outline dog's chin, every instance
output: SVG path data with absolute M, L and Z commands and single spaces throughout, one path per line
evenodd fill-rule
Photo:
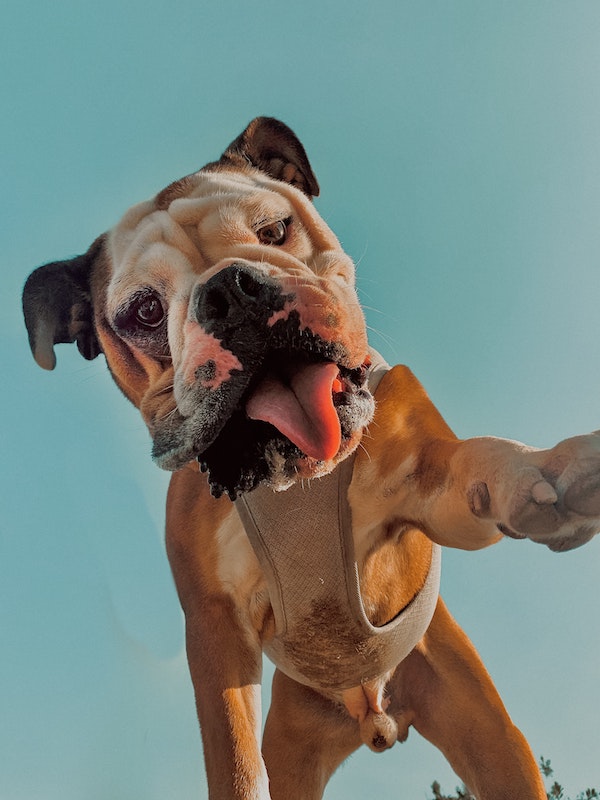
M 298 480 L 320 477 L 328 473 L 341 461 L 355 450 L 361 438 L 362 427 L 348 436 L 343 436 L 341 445 L 337 453 L 331 459 L 321 460 L 308 456 L 300 450 L 298 446 L 282 435 L 269 423 L 248 419 L 242 412 L 237 412 L 229 421 L 215 441 L 198 459 L 201 471 L 206 472 L 212 495 L 216 497 L 226 494 L 233 500 L 242 494 L 251 491 L 260 484 L 265 484 L 277 491 L 283 491 Z
M 297 480 L 323 476 L 354 451 L 374 413 L 374 400 L 366 385 L 367 372 L 365 366 L 351 370 L 342 367 L 332 370 L 329 361 L 329 377 L 321 391 L 320 402 L 315 403 L 312 416 L 300 415 L 294 405 L 301 406 L 296 400 L 282 410 L 276 401 L 281 399 L 281 392 L 272 391 L 274 382 L 270 371 L 252 385 L 223 419 L 223 412 L 219 422 L 213 418 L 209 429 L 202 414 L 186 418 L 176 414 L 170 415 L 154 433 L 153 456 L 157 464 L 167 470 L 176 471 L 195 459 L 199 462 L 201 470 L 207 474 L 212 494 L 217 497 L 225 494 L 233 499 L 261 484 L 267 484 L 277 490 L 283 490 Z M 339 391 L 332 392 L 328 400 L 327 388 L 333 372 L 340 376 L 332 382 Z M 207 443 L 206 430 L 216 430 Z
M 312 361 L 287 354 L 283 368 L 276 358 L 269 359 L 269 367 L 260 372 L 209 446 L 197 455 L 201 470 L 207 473 L 212 495 L 226 494 L 232 499 L 265 483 L 276 490 L 284 490 L 297 480 L 319 477 L 328 473 L 357 447 L 364 429 L 371 421 L 374 410 L 374 399 L 367 387 L 368 370 L 365 366 L 349 369 L 325 360 Z
M 353 392 L 340 394 L 334 402 L 340 430 L 340 443 L 335 452 L 323 458 L 308 455 L 270 423 L 249 418 L 245 410 L 237 409 L 231 416 L 213 443 L 197 457 L 202 471 L 206 472 L 212 493 L 216 498 L 224 494 L 233 499 L 244 493 L 252 491 L 260 484 L 266 484 L 278 491 L 286 489 L 295 481 L 320 477 L 327 474 L 341 461 L 352 453 L 359 444 L 363 430 L 372 418 L 375 404 L 371 393 L 362 386 L 356 386 Z

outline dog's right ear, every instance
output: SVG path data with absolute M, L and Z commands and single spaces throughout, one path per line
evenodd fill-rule
M 295 134 L 288 126 L 276 119 L 268 117 L 256 117 L 247 127 L 228 147 L 221 158 L 220 163 L 250 163 L 273 178 L 287 182 L 295 186 L 311 198 L 319 195 L 319 186 L 303 146 Z
M 104 243 L 104 237 L 99 237 L 85 254 L 66 261 L 54 262 L 40 267 L 31 274 L 26 282 L 23 293 L 23 310 L 31 349 L 38 366 L 51 371 L 56 365 L 54 344 L 76 342 L 80 353 L 88 360 L 95 358 L 101 351 L 94 325 L 90 283 L 91 271 Z

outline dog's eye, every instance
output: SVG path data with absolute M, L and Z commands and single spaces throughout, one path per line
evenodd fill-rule
M 157 357 L 164 361 L 170 354 L 166 321 L 167 317 L 167 305 L 158 292 L 151 288 L 142 288 L 131 296 L 127 300 L 116 312 L 112 321 L 113 328 L 120 336 L 135 343 L 136 347 L 140 348 L 149 355 Z
M 139 299 L 135 305 L 134 310 L 134 317 L 136 322 L 141 326 L 145 328 L 154 329 L 160 326 L 164 319 L 165 313 L 161 302 L 158 296 L 154 293 L 150 293 Z
M 159 293 L 149 288 L 141 290 L 132 296 L 116 313 L 113 322 L 115 329 L 125 334 L 134 335 L 148 331 L 155 332 L 162 327 L 166 317 L 165 307 Z
M 262 244 L 279 246 L 284 244 L 286 240 L 288 231 L 288 227 L 291 221 L 291 217 L 286 220 L 281 220 L 267 224 L 258 229 L 256 232 L 257 237 Z

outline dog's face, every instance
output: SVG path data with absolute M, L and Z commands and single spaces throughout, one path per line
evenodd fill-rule
M 24 291 L 24 310 L 33 353 L 41 367 L 54 367 L 53 344 L 75 340 L 87 359 L 103 351 L 116 382 L 141 411 L 153 438 L 153 455 L 158 465 L 173 471 L 196 459 L 208 473 L 213 493 L 234 496 L 265 481 L 280 489 L 298 478 L 323 475 L 355 448 L 373 413 L 373 400 L 365 385 L 368 353 L 364 319 L 355 293 L 353 264 L 314 208 L 310 199 L 319 189 L 301 144 L 287 127 L 276 121 L 259 117 L 232 143 L 220 160 L 166 188 L 153 199 L 131 208 L 113 230 L 96 241 L 84 256 L 39 268 L 30 276 Z

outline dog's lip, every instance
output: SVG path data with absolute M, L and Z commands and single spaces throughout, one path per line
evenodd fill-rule
M 270 370 L 261 379 L 248 398 L 245 408 L 248 418 L 269 423 L 294 444 L 307 456 L 318 461 L 331 460 L 340 450 L 342 437 L 340 420 L 334 402 L 334 396 L 344 390 L 339 368 L 334 362 L 324 362 L 288 364 L 278 371 Z

